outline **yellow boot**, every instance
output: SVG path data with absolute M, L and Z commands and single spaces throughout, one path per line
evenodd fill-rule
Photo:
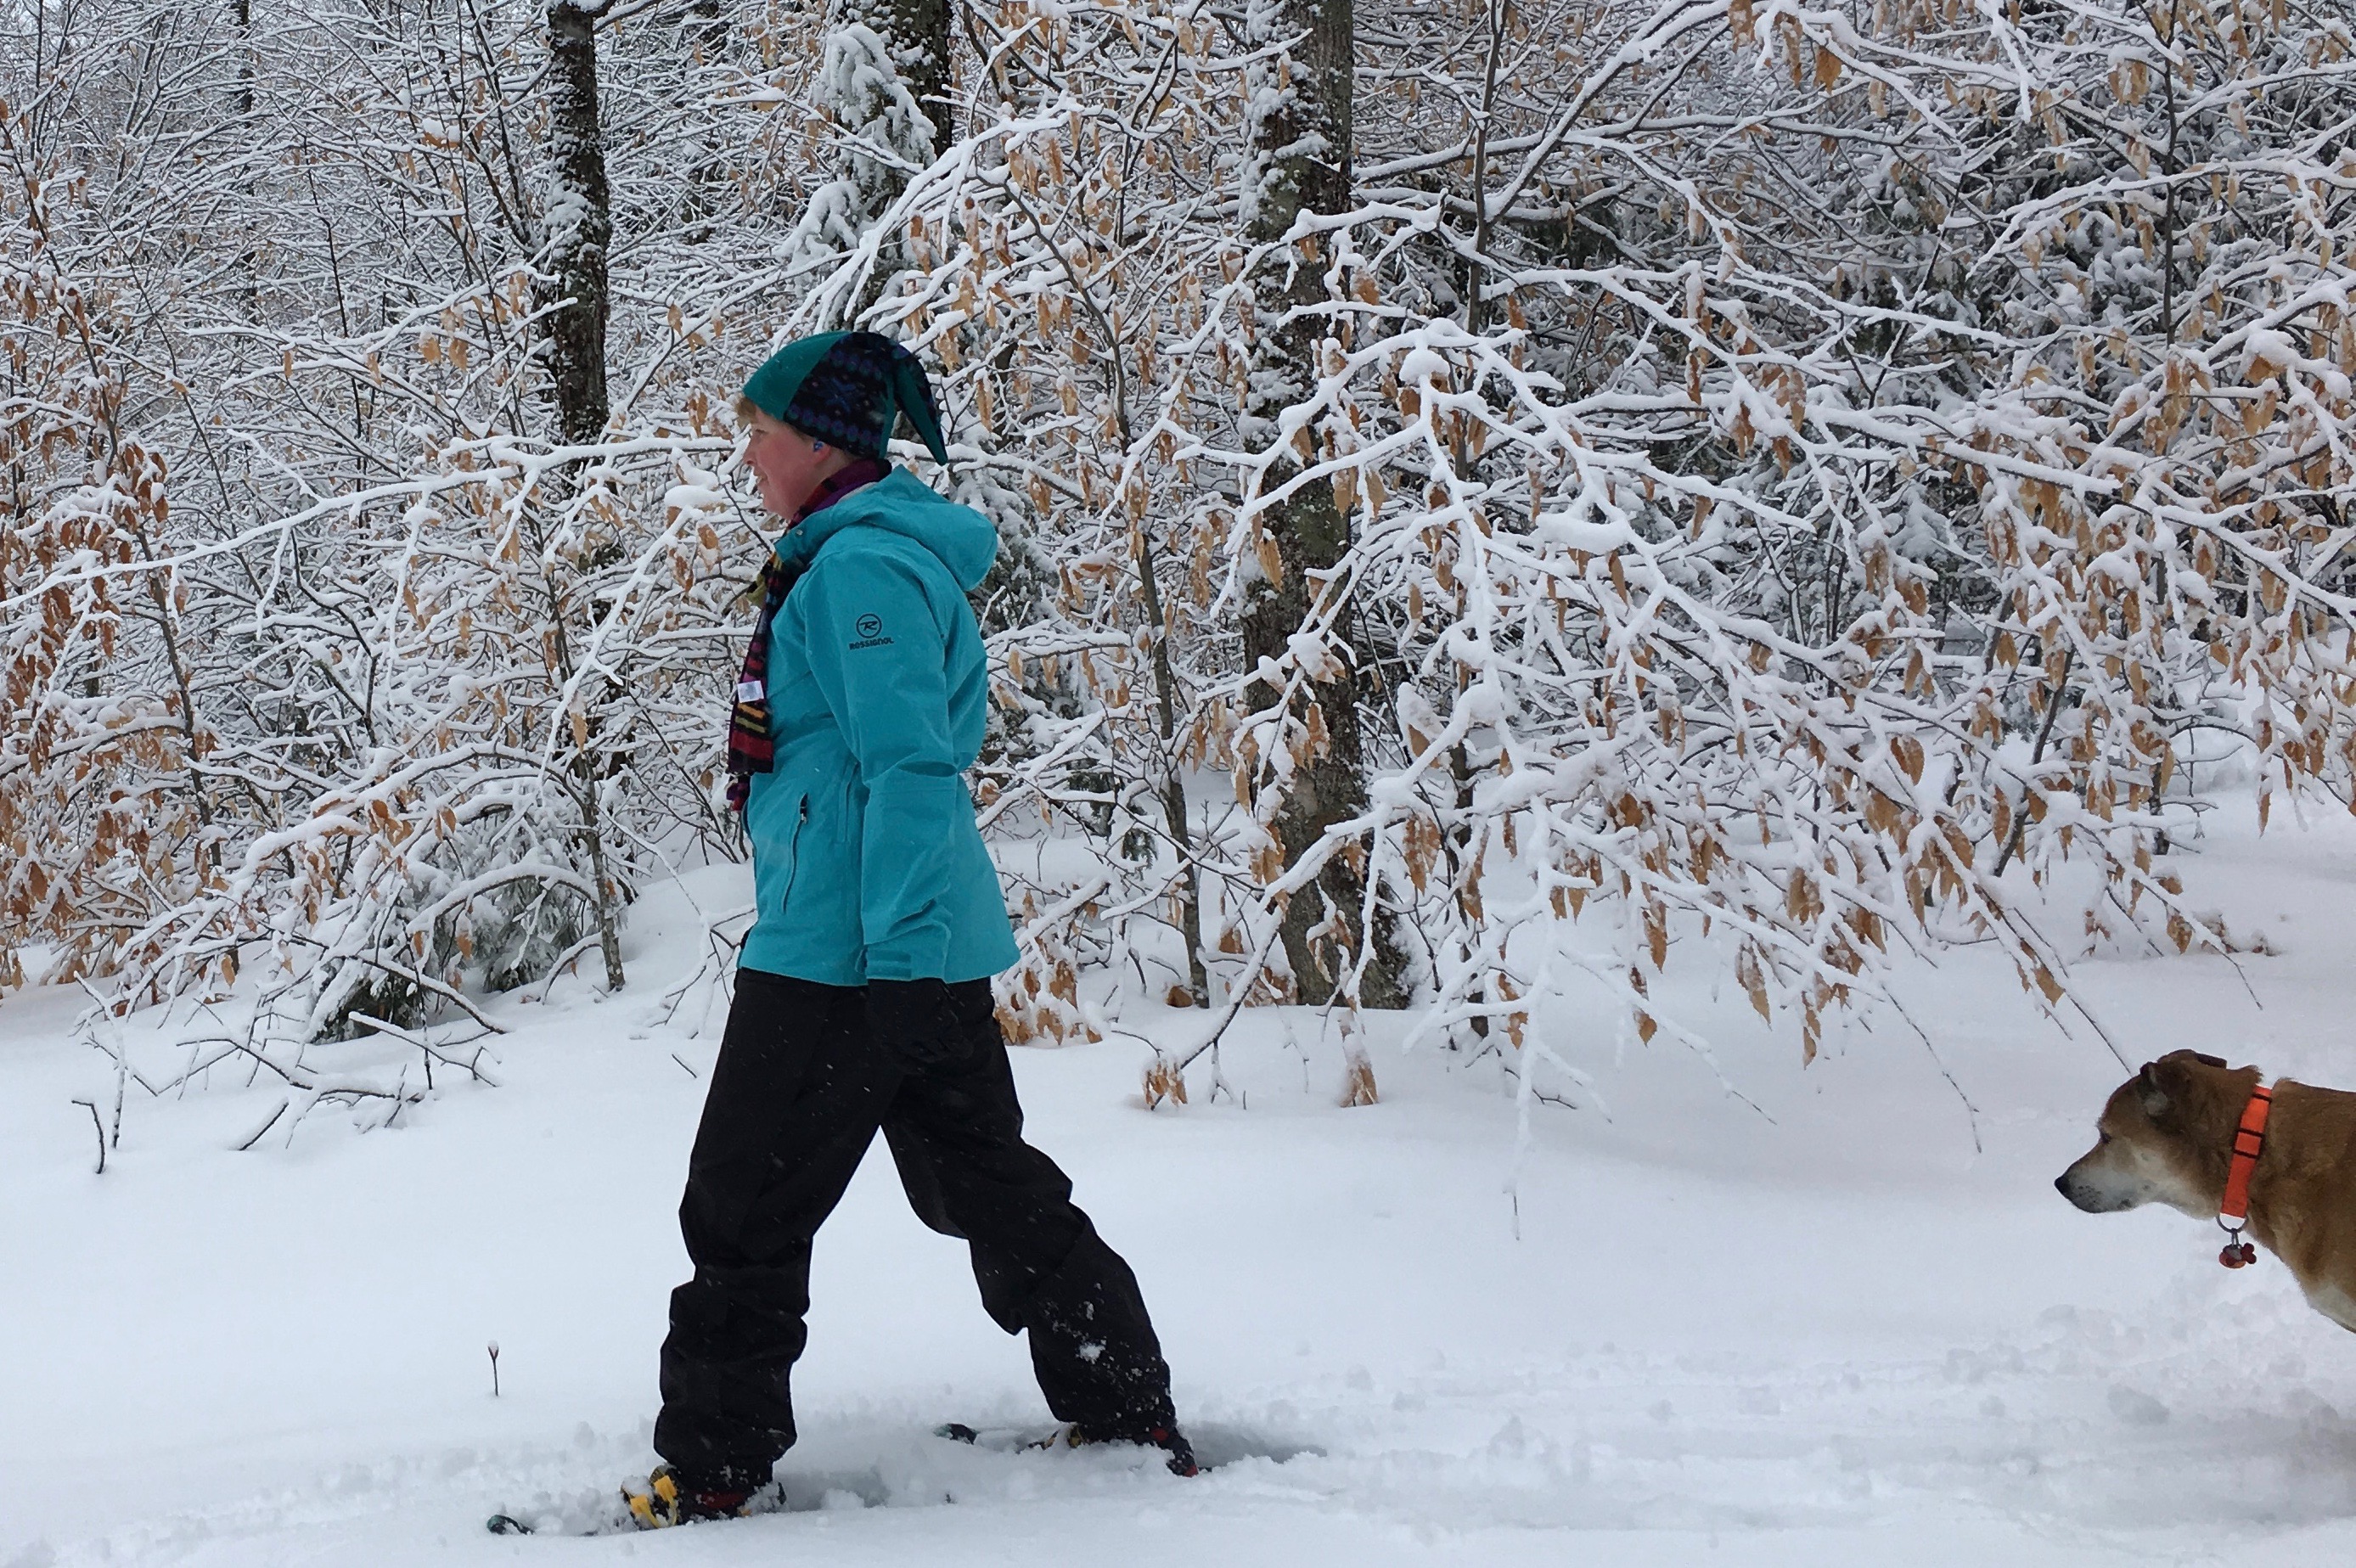
M 633 1521 L 641 1529 L 656 1529 L 704 1520 L 740 1517 L 749 1514 L 756 1488 L 734 1489 L 697 1484 L 682 1477 L 673 1466 L 663 1464 L 652 1470 L 643 1493 L 625 1485 L 621 1491 Z

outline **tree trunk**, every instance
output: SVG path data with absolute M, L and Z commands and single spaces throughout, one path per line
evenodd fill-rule
M 1246 15 L 1249 42 L 1261 48 L 1305 32 L 1305 59 L 1269 59 L 1247 87 L 1252 117 L 1253 162 L 1243 195 L 1251 240 L 1268 245 L 1282 240 L 1301 212 L 1341 213 L 1350 208 L 1354 15 L 1351 0 L 1253 0 Z M 1319 710 L 1326 745 L 1295 770 L 1273 824 L 1287 869 L 1320 845 L 1328 828 L 1363 812 L 1367 797 L 1359 720 L 1355 616 L 1346 603 L 1333 623 L 1346 672 L 1336 680 L 1313 683 L 1292 714 L 1306 723 L 1311 707 Z M 1311 577 L 1340 563 L 1350 546 L 1350 528 L 1329 486 L 1315 483 L 1259 514 L 1260 525 L 1276 546 L 1282 581 L 1255 581 L 1240 619 L 1245 662 L 1286 658 L 1290 638 L 1312 620 L 1322 594 L 1341 591 Z M 1309 393 L 1318 373 L 1325 331 L 1313 307 L 1326 299 L 1323 261 L 1293 245 L 1273 252 L 1269 272 L 1290 268 L 1259 293 L 1261 354 L 1252 406 L 1260 440 L 1274 441 L 1276 416 Z M 1283 913 L 1281 935 L 1300 1000 L 1320 1006 L 1333 997 L 1347 963 L 1342 954 L 1322 952 L 1311 933 L 1332 915 L 1356 944 L 1363 931 L 1367 891 L 1361 859 L 1333 851 L 1314 880 L 1293 896 Z M 1403 1007 L 1402 962 L 1387 919 L 1377 914 L 1374 944 L 1356 991 L 1360 1004 L 1379 1008 Z M 1263 475 L 1262 489 L 1278 487 L 1300 469 L 1297 452 L 1286 450 Z M 1255 682 L 1249 699 L 1261 710 L 1277 701 L 1276 691 Z
M 1348 210 L 1352 191 L 1350 155 L 1354 95 L 1354 0 L 1250 0 L 1246 17 L 1248 41 L 1258 49 L 1305 33 L 1306 60 L 1290 56 L 1263 62 L 1248 86 L 1254 164 L 1244 197 L 1250 237 L 1257 241 L 1275 241 L 1290 230 L 1299 212 L 1338 213 Z M 1294 292 L 1308 300 L 1320 297 L 1312 279 Z M 1314 340 L 1314 327 L 1301 328 Z
M 541 286 L 542 306 L 565 301 L 545 316 L 551 378 L 561 437 L 568 445 L 593 442 L 601 435 L 609 414 L 605 378 L 605 336 L 608 309 L 607 258 L 611 237 L 610 203 L 603 152 L 594 26 L 603 6 L 586 7 L 573 0 L 552 0 L 548 9 L 552 187 L 543 221 L 547 269 L 554 281 Z
M 870 0 L 865 19 L 889 43 L 897 72 L 934 128 L 930 146 L 935 156 L 954 139 L 950 111 L 952 42 L 952 0 Z
M 1211 1004 L 1207 970 L 1202 954 L 1200 868 L 1193 840 L 1179 753 L 1176 680 L 1168 648 L 1168 624 L 1155 571 L 1154 556 L 1150 538 L 1141 536 L 1138 569 L 1144 606 L 1152 628 L 1151 661 L 1156 690 L 1157 731 L 1160 743 L 1157 763 L 1162 772 L 1157 787 L 1166 827 L 1181 863 L 1180 926 L 1188 963 L 1188 991 L 1195 1007 L 1207 1008 Z M 1124 446 L 1130 434 L 1124 421 Z
M 685 105 L 708 105 L 712 83 L 725 69 L 731 32 L 719 0 L 690 0 L 684 17 L 683 41 L 688 45 L 688 61 L 680 75 Z M 694 132 L 699 144 L 696 158 L 689 172 L 684 210 L 690 221 L 683 237 L 699 241 L 711 238 L 712 219 L 723 208 L 727 197 L 727 159 L 708 115 Z
M 546 269 L 554 281 L 543 286 L 549 368 L 560 441 L 566 445 L 586 444 L 601 439 L 609 417 L 605 360 L 608 304 L 607 257 L 613 229 L 603 149 L 594 24 L 605 5 L 588 6 L 576 0 L 552 0 L 548 9 L 551 187 L 543 221 Z M 595 914 L 609 991 L 625 985 L 618 937 L 618 891 L 608 871 L 595 773 L 586 743 L 577 743 L 571 771 L 595 891 Z M 552 581 L 549 602 L 561 671 L 570 687 L 573 667 L 566 625 L 567 596 Z M 574 698 L 585 709 L 588 692 Z

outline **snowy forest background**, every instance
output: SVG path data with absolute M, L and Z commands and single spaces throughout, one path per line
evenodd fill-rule
M 2223 758 L 2269 802 L 2356 790 L 2356 37 L 2344 6 L 2285 0 L 1730 0 L 839 1 L 566 0 L 10 0 L 0 33 L 0 988 L 81 983 L 102 1021 L 166 1005 L 189 1054 L 155 1091 L 230 1057 L 302 1086 L 311 1043 L 434 1021 L 455 1051 L 480 998 L 582 965 L 618 988 L 629 905 L 673 867 L 744 852 L 722 798 L 724 723 L 766 535 L 726 411 L 745 372 L 784 337 L 856 324 L 916 347 L 942 390 L 952 464 L 899 458 L 998 523 L 1002 561 L 976 599 L 995 661 L 993 733 L 974 786 L 1003 859 L 1024 961 L 1000 987 L 1012 1039 L 1094 1037 L 1081 977 L 1111 967 L 1215 1020 L 1258 1002 L 1419 1009 L 1461 1043 L 1542 1057 L 1527 1010 L 1575 971 L 1607 984 L 1643 1039 L 1680 1025 L 1646 1008 L 1676 936 L 1718 929 L 1742 990 L 1814 1052 L 1826 1018 L 1886 997 L 1892 952 L 1993 942 L 2041 1007 L 2072 1008 L 2065 961 L 2086 942 L 2222 947 L 2165 858 Z M 2072 862 L 2068 929 L 2024 901 Z M 1148 1094 L 1183 1090 L 1183 1054 L 1155 1045 Z

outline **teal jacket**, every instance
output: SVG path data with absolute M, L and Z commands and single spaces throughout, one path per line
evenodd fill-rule
M 868 978 L 969 980 L 994 975 L 1018 958 L 999 881 L 978 829 L 963 773 L 976 759 L 984 731 L 988 670 L 980 632 L 964 593 L 980 581 L 996 556 L 996 533 L 981 514 L 945 500 L 904 470 L 895 469 L 788 529 L 776 546 L 782 560 L 808 566 L 773 618 L 766 670 L 774 771 L 752 775 L 744 816 L 754 858 L 758 914 L 740 958 L 744 967 L 837 986 L 862 986 Z

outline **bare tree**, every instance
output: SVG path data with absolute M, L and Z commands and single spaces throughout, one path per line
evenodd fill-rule
M 1354 280 L 1316 219 L 1339 219 L 1353 210 L 1354 12 L 1350 0 L 1256 0 L 1247 10 L 1247 37 L 1265 54 L 1247 79 L 1249 167 L 1243 194 L 1247 237 L 1267 251 L 1265 293 L 1253 298 L 1259 340 L 1246 438 L 1262 450 L 1245 511 L 1272 549 L 1254 550 L 1254 573 L 1240 621 L 1247 669 L 1293 666 L 1306 676 L 1296 687 L 1256 677 L 1246 691 L 1255 711 L 1282 710 L 1260 747 L 1280 795 L 1269 825 L 1287 869 L 1313 856 L 1323 864 L 1285 900 L 1281 940 L 1301 1000 L 1323 1005 L 1345 981 L 1358 1002 L 1381 1008 L 1405 1005 L 1405 977 L 1387 911 L 1370 906 L 1364 849 L 1326 842 L 1330 832 L 1361 816 L 1368 797 L 1359 711 L 1365 678 L 1355 622 L 1355 582 L 1344 568 L 1351 544 L 1351 524 L 1330 483 L 1304 475 L 1333 446 L 1309 394 L 1325 369 L 1333 318 L 1323 307 Z
M 599 93 L 596 21 L 610 1 L 550 0 L 548 10 L 550 194 L 542 215 L 547 277 L 541 297 L 558 436 L 566 445 L 590 445 L 605 434 L 609 412 L 606 365 L 609 283 L 607 263 L 613 229 Z M 583 608 L 571 602 L 569 562 L 545 527 L 535 527 L 533 541 L 543 568 L 543 586 L 553 658 L 582 736 L 571 769 L 584 847 L 593 872 L 599 943 L 609 989 L 619 990 L 625 980 L 619 944 L 619 890 L 608 869 L 598 785 L 586 740 L 584 682 L 602 679 L 602 672 L 583 669 L 573 650 L 574 621 Z M 572 490 L 570 470 L 559 470 L 559 498 Z M 545 508 L 533 508 L 535 522 L 547 517 Z
M 607 265 L 613 230 L 599 93 L 596 23 L 610 0 L 551 0 L 547 9 L 549 192 L 541 220 L 547 261 L 539 302 L 549 347 L 549 377 L 559 438 L 568 444 L 591 444 L 604 433 L 607 420 L 606 338 L 609 303 Z

